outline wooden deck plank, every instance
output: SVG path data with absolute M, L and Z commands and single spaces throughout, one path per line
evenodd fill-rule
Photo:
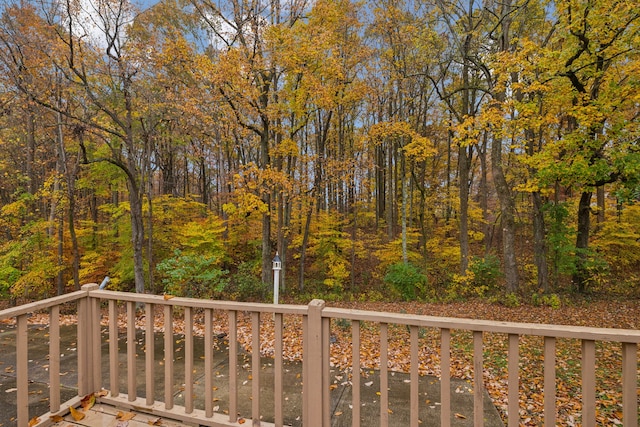
M 68 427 L 68 426 L 89 427 L 113 427 L 117 426 L 119 421 L 117 417 L 118 413 L 127 414 L 127 411 L 121 411 L 110 405 L 104 404 L 97 404 L 92 408 L 85 412 L 80 411 L 86 416 L 81 420 L 75 421 L 70 414 L 64 417 L 64 420 L 53 424 L 53 426 Z M 151 415 L 142 413 L 134 412 L 134 417 L 128 421 L 128 427 L 140 427 L 152 425 L 160 425 L 164 427 L 174 427 L 189 426 L 189 424 L 182 424 L 170 419 L 155 417 Z

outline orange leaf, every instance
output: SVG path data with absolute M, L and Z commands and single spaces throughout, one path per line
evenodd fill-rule
M 158 426 L 162 425 L 162 419 L 160 418 L 158 418 L 154 420 L 150 420 L 149 419 L 148 424 L 154 426 Z
M 82 398 L 81 403 L 82 408 L 85 412 L 93 407 L 95 403 L 96 399 L 95 395 L 96 394 L 92 393 Z
M 241 419 L 238 419 L 238 424 L 243 424 L 247 421 L 243 418 L 239 418 Z
M 28 426 L 31 427 L 35 426 L 40 420 L 38 417 L 34 417 L 29 421 Z
M 173 295 L 165 294 L 163 295 L 164 299 L 164 300 L 168 300 L 174 298 L 174 296 Z
M 130 420 L 134 418 L 136 414 L 131 412 L 128 412 L 124 413 L 120 411 L 119 411 L 116 416 L 116 419 L 122 421 L 126 421 Z
M 455 413 L 455 417 L 461 419 L 466 419 L 467 417 L 459 413 Z
M 84 413 L 79 411 L 72 406 L 69 408 L 71 415 L 75 421 L 79 421 L 86 417 Z
M 64 419 L 62 416 L 58 415 L 52 415 L 51 417 L 50 415 L 50 420 L 55 423 L 61 422 L 65 420 Z

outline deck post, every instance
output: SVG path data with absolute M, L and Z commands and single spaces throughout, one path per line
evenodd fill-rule
M 78 396 L 84 396 L 95 390 L 94 379 L 94 366 L 93 368 L 95 346 L 93 342 L 94 338 L 94 326 L 93 306 L 91 299 L 90 291 L 98 289 L 98 285 L 94 283 L 82 285 L 82 290 L 87 292 L 87 296 L 79 300 L 77 333 L 78 363 Z
M 303 378 L 306 393 L 303 397 L 304 401 L 307 401 L 308 418 L 309 426 L 314 427 L 319 427 L 323 426 L 323 417 L 330 415 L 322 413 L 324 406 L 322 401 L 324 394 L 322 388 L 323 381 L 322 378 L 323 369 L 322 312 L 325 306 L 325 302 L 321 300 L 315 299 L 308 304 L 308 325 L 307 329 L 308 333 L 304 338 L 307 343 L 308 354 L 304 353 L 304 363 L 306 367 L 305 373 L 309 378 Z

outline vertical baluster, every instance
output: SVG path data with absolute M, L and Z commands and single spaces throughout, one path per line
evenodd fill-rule
M 275 427 L 282 427 L 283 423 L 283 315 L 280 313 L 274 313 L 274 332 L 275 336 L 274 351 L 274 421 Z
M 205 312 L 204 351 L 205 364 L 204 362 L 205 378 L 205 415 L 208 419 L 213 416 L 213 335 L 212 314 L 212 310 L 206 308 Z M 231 372 L 232 361 L 230 359 L 229 364 L 229 368 Z M 231 397 L 232 392 L 232 388 L 230 384 L 229 392 Z M 231 383 L 231 374 L 229 380 Z
M 556 344 L 555 337 L 544 337 L 544 425 L 547 427 L 552 427 L 556 425 L 556 374 L 555 370 L 556 366 Z
M 229 422 L 236 422 L 238 414 L 237 409 L 238 411 L 238 385 L 237 381 L 238 369 L 237 365 L 238 361 L 237 348 L 238 344 L 237 339 L 237 312 L 232 310 L 228 312 L 229 346 Z
M 136 380 L 136 333 L 135 320 L 136 322 L 135 313 L 135 302 L 127 301 L 127 317 L 128 321 L 127 328 L 127 358 L 128 400 L 133 401 L 137 399 Z
M 16 366 L 17 410 L 17 426 L 27 426 L 29 421 L 28 402 L 28 333 L 27 328 L 28 314 L 17 316 L 16 343 Z
M 260 370 L 261 366 L 260 351 L 260 313 L 258 312 L 251 313 L 252 327 L 252 362 L 251 366 L 252 382 L 252 419 L 254 425 L 259 425 L 260 421 Z
M 88 378 L 89 374 L 88 369 L 88 348 L 89 344 L 87 338 L 87 330 L 89 321 L 87 311 L 88 313 L 88 305 L 87 298 L 81 298 L 78 302 L 77 343 L 78 384 L 78 396 L 84 396 L 87 394 L 89 389 L 88 384 Z
M 49 333 L 49 370 L 50 386 L 49 390 L 50 394 L 50 412 L 55 413 L 59 411 L 61 402 L 60 391 L 60 330 L 59 307 L 60 306 L 56 305 L 51 307 L 49 316 L 50 320 Z
M 389 419 L 388 371 L 388 324 L 384 323 L 380 323 L 380 368 L 379 366 L 380 373 L 380 418 L 381 420 L 380 425 L 383 427 L 388 427 Z
M 114 300 L 109 300 L 109 353 L 110 387 L 110 393 L 112 397 L 117 397 L 119 394 L 119 359 L 118 336 L 118 317 L 116 301 Z
M 146 319 L 145 330 L 145 371 L 146 393 L 146 404 L 151 405 L 155 402 L 155 362 L 154 358 L 155 354 L 154 333 L 154 305 L 148 302 L 145 307 L 145 315 Z
M 193 346 L 193 313 L 191 307 L 185 307 L 184 317 L 185 349 L 185 387 L 184 391 L 185 401 L 184 403 L 185 407 L 185 412 L 188 414 L 192 413 L 194 408 L 193 399 L 193 371 L 194 367 L 193 354 L 194 351 Z
M 352 426 L 356 427 L 360 425 L 360 407 L 361 403 L 360 388 L 360 322 L 357 320 L 353 320 L 352 323 L 352 408 Z
M 516 334 L 509 334 L 508 339 L 508 343 L 509 347 L 508 352 L 508 427 L 518 427 L 519 423 L 519 336 Z
M 419 423 L 419 327 L 414 325 L 410 326 L 410 425 L 413 427 L 418 427 Z
M 102 387 L 102 365 L 101 342 L 101 326 L 100 321 L 101 317 L 100 308 L 100 300 L 97 298 L 89 298 L 90 312 L 90 328 L 92 348 L 91 355 L 92 353 L 91 363 L 92 367 L 91 371 L 92 379 L 92 386 L 88 393 L 99 392 Z M 94 285 L 96 290 L 98 285 Z
M 583 401 L 582 420 L 582 426 L 587 427 L 595 427 L 596 423 L 595 416 L 596 412 L 595 408 L 596 404 L 595 387 L 595 341 L 591 340 L 582 340 L 582 397 Z
M 484 389 L 483 368 L 483 335 L 482 331 L 473 331 L 474 365 L 474 380 L 473 384 L 474 390 L 474 427 L 482 427 L 484 424 L 484 414 L 483 393 Z
M 625 427 L 638 427 L 638 407 L 637 398 L 638 394 L 637 387 L 638 385 L 637 381 L 638 377 L 637 370 L 638 363 L 637 354 L 638 348 L 636 343 L 622 343 L 622 371 L 623 393 L 623 422 Z
M 173 393 L 174 379 L 174 347 L 173 324 L 173 307 L 170 305 L 165 305 L 164 308 L 164 364 L 165 370 L 164 380 L 165 402 L 165 409 L 172 409 L 174 405 Z
M 451 423 L 451 387 L 450 383 L 451 371 L 451 354 L 450 349 L 451 337 L 451 333 L 450 329 L 444 328 L 441 331 L 441 413 L 441 427 L 450 427 Z

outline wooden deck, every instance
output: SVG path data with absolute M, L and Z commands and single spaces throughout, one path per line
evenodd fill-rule
M 265 304 L 183 298 L 99 290 L 97 284 L 87 284 L 80 291 L 0 311 L 0 321 L 8 319 L 15 323 L 4 369 L 11 380 L 10 394 L 1 400 L 17 426 L 50 427 L 53 423 L 48 414 L 66 414 L 58 426 L 142 426 L 147 425 L 238 426 L 250 420 L 238 417 L 252 414 L 251 424 L 283 425 L 286 418 L 306 427 L 326 426 L 338 419 L 346 425 L 417 426 L 421 424 L 464 427 L 488 425 L 485 406 L 495 413 L 497 425 L 504 425 L 484 387 L 487 380 L 495 386 L 510 427 L 518 427 L 524 414 L 537 425 L 573 425 L 577 419 L 582 426 L 595 427 L 604 404 L 600 396 L 611 392 L 600 379 L 617 374 L 621 384 L 611 395 L 620 406 L 607 424 L 638 427 L 638 358 L 639 330 L 593 328 L 574 326 L 503 322 L 357 310 L 328 307 L 319 299 L 305 306 Z M 449 374 L 440 376 L 432 407 L 420 386 L 422 363 L 437 372 L 449 373 L 462 362 L 470 369 L 469 393 L 458 393 Z M 351 381 L 332 380 L 332 333 L 337 327 L 350 335 L 351 352 L 342 353 L 347 371 L 375 374 L 376 383 L 362 375 L 351 375 Z M 524 393 L 520 365 L 531 363 L 537 390 L 544 390 L 543 408 L 535 414 L 520 406 Z M 361 334 L 379 334 L 379 367 L 365 367 L 361 355 Z M 28 324 L 31 313 L 49 311 L 47 342 L 36 346 Z M 228 343 L 239 343 L 241 336 L 249 339 L 247 354 L 239 354 L 239 345 L 228 345 L 220 361 L 215 350 L 215 320 L 226 328 Z M 82 398 L 105 388 L 110 392 L 81 420 L 75 421 L 66 411 L 80 406 Z M 569 365 L 580 365 L 574 379 L 581 389 L 577 396 L 567 394 L 569 388 L 558 388 L 557 368 Z M 197 346 L 194 334 L 188 333 L 177 341 L 174 319 L 180 314 L 186 332 L 196 328 L 195 312 L 203 315 L 204 338 Z M 76 315 L 74 344 L 61 345 L 61 310 Z M 265 363 L 260 351 L 263 341 L 261 320 L 268 320 L 272 326 L 274 358 Z M 619 362 L 604 369 L 596 369 L 603 342 L 619 353 Z M 394 386 L 395 373 L 389 363 L 401 349 L 406 379 Z M 295 372 L 286 368 L 285 347 L 305 356 Z M 50 412 L 30 421 L 30 399 L 46 403 Z M 535 337 L 540 354 L 519 354 L 525 337 Z M 485 335 L 501 339 L 504 349 L 486 354 Z M 499 377 L 483 375 L 489 359 L 502 361 Z M 155 308 L 163 313 L 162 336 L 156 337 Z M 117 420 L 117 412 L 140 411 L 130 420 Z M 35 383 L 46 384 L 43 396 L 31 395 Z M 558 353 L 557 345 L 571 344 L 572 354 Z M 297 328 L 285 338 L 285 319 Z M 436 343 L 425 342 L 421 335 L 427 329 Z M 78 385 L 71 398 L 61 391 Z M 460 359 L 458 350 L 464 346 L 468 358 Z M 139 317 L 138 305 L 144 304 L 144 317 Z M 336 410 L 335 396 L 340 396 L 340 410 Z M 126 331 L 120 329 L 122 319 L 128 324 Z M 455 401 L 465 395 L 465 404 Z M 293 406 L 291 396 L 300 398 Z M 425 350 L 432 346 L 433 356 Z M 432 414 L 435 420 L 424 422 Z
M 184 424 L 178 423 L 172 420 L 138 412 L 130 412 L 126 410 L 121 410 L 109 405 L 99 403 L 85 412 L 79 411 L 86 416 L 77 422 L 70 414 L 65 416 L 63 420 L 53 424 L 53 426 L 66 427 L 78 426 L 85 427 L 145 427 L 154 426 L 171 427 L 192 426 L 192 424 Z M 132 418 L 126 419 L 132 415 Z

